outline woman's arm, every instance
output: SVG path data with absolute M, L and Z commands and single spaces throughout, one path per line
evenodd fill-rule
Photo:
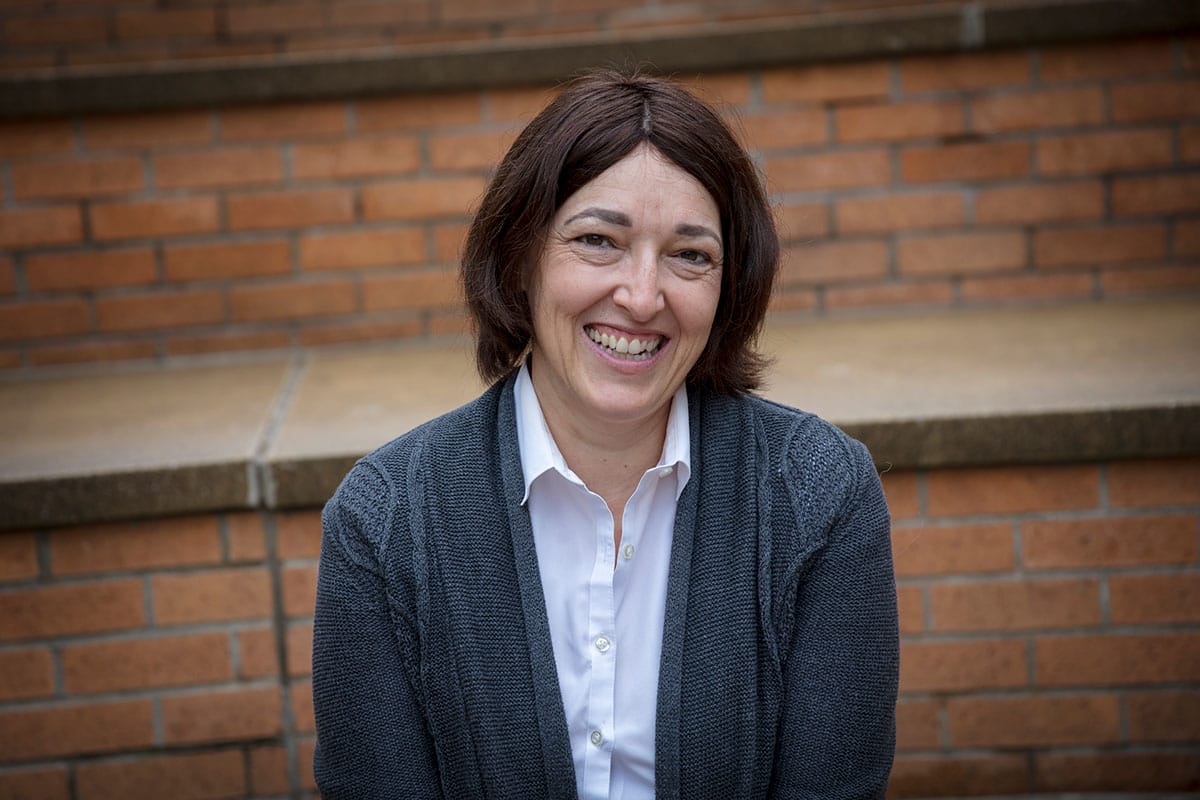
M 825 800 L 861 800 L 884 797 L 894 754 L 894 716 L 898 677 L 898 633 L 895 586 L 891 552 L 889 516 L 879 479 L 865 447 L 850 441 L 853 484 L 833 522 L 828 544 L 799 574 L 794 603 L 794 621 L 783 664 L 785 706 L 780 724 L 772 796 L 778 798 L 809 798 Z
M 317 734 L 314 774 L 324 800 L 383 798 L 441 799 L 442 795 L 434 748 L 420 700 L 415 628 L 411 613 L 391 613 L 377 546 L 390 525 L 395 504 L 390 486 L 374 468 L 360 461 L 325 508 L 313 638 L 313 689 Z

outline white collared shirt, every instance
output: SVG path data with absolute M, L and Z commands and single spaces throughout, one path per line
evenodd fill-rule
M 657 465 L 644 473 L 623 512 L 620 554 L 615 553 L 613 518 L 603 498 L 590 491 L 566 463 L 547 426 L 526 365 L 522 365 L 514 387 L 519 447 L 525 486 L 524 502 L 529 510 L 580 800 L 637 800 L 654 797 L 654 760 L 657 695 L 669 563 L 677 502 L 690 475 L 690 442 L 686 389 L 681 386 L 672 399 L 662 454 Z

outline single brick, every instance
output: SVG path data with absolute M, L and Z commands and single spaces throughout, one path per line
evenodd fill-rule
M 240 568 L 173 574 L 156 575 L 151 579 L 155 622 L 159 625 L 189 624 L 270 617 L 272 605 L 269 574 L 263 568 Z
M 291 790 L 290 782 L 288 777 L 287 754 L 285 747 L 274 745 L 266 745 L 249 749 L 249 771 L 252 796 L 286 796 Z
M 924 609 L 923 592 L 919 587 L 907 586 L 902 586 L 897 589 L 897 594 L 900 634 L 914 634 L 921 633 L 924 629 Z
M 66 345 L 51 345 L 35 347 L 29 351 L 30 363 L 36 366 L 102 362 L 124 360 L 153 358 L 158 352 L 153 341 L 103 341 Z
M 214 232 L 220 227 L 216 199 L 212 197 L 189 197 L 149 201 L 104 203 L 91 206 L 90 213 L 93 237 L 98 240 L 134 239 Z
M 948 699 L 947 704 L 947 722 L 952 746 L 960 748 L 983 747 L 1043 747 L 1069 745 L 1098 745 L 1119 742 L 1119 699 L 1112 695 L 1083 694 L 1070 696 L 963 697 Z
M 970 273 L 1021 270 L 1026 266 L 1026 238 L 1024 232 L 1008 232 L 941 234 L 916 234 L 900 239 L 897 245 L 897 263 L 901 275 L 927 276 L 936 275 L 958 275 Z
M 873 148 L 864 150 L 830 152 L 799 156 L 770 158 L 766 165 L 767 183 L 769 190 L 777 192 L 856 188 L 887 185 L 891 179 L 891 163 L 887 150 Z
M 169 281 L 219 280 L 223 279 L 288 274 L 291 270 L 290 244 L 284 239 L 271 239 L 260 241 L 187 245 L 171 245 L 164 249 L 165 276 Z
M 313 773 L 313 759 L 315 748 L 315 737 L 298 739 L 296 744 L 297 758 L 300 783 L 303 789 L 316 790 L 315 777 Z
M 206 150 L 201 152 L 175 153 L 159 155 L 154 158 L 155 184 L 164 189 L 228 187 L 275 183 L 282 179 L 283 175 L 281 154 L 277 148 L 263 147 Z
M 345 323 L 320 324 L 314 323 L 300 331 L 300 344 L 305 347 L 354 342 L 389 340 L 420 337 L 425 334 L 420 320 L 415 317 L 394 321 L 353 321 Z M 431 321 L 428 335 L 440 335 L 433 329 Z
M 73 126 L 71 120 L 5 120 L 0 125 L 0 156 L 5 158 L 34 155 L 42 155 L 58 153 L 68 153 L 73 150 L 75 140 Z
M 490 169 L 497 164 L 511 145 L 517 134 L 513 129 L 504 131 L 477 133 L 445 133 L 432 135 L 428 142 L 429 161 L 432 168 L 441 171 L 456 171 Z
M 885 492 L 889 510 L 893 520 L 915 517 L 919 515 L 919 497 L 916 471 L 890 471 L 883 473 L 880 477 Z
M 238 37 L 260 34 L 280 34 L 311 30 L 324 30 L 328 24 L 325 17 L 325 7 L 316 3 L 292 3 L 287 6 L 287 13 L 280 13 L 280 9 L 274 6 L 242 5 L 230 6 L 225 12 L 230 33 Z
M 960 91 L 1029 84 L 1031 78 L 1030 57 L 1026 50 L 1013 51 L 995 51 L 925 57 L 917 56 L 904 58 L 900 62 L 901 85 L 905 93 L 917 93 L 935 91 Z
M 965 278 L 960 285 L 960 295 L 967 303 L 984 302 L 1026 301 L 1032 299 L 1087 299 L 1093 296 L 1094 288 L 1092 277 L 1084 274 L 1067 274 L 1063 275 L 1026 275 Z
M 927 495 L 930 516 L 954 516 L 967 514 L 1012 513 L 1096 508 L 1099 500 L 1099 473 L 1096 467 L 1088 465 L 991 467 L 931 471 L 927 477 Z
M 1104 96 L 1099 88 L 1061 89 L 984 95 L 973 100 L 971 106 L 972 128 L 977 132 L 986 134 L 1065 127 L 1076 127 L 1101 124 L 1104 113 Z
M 1179 256 L 1200 257 L 1200 220 L 1194 221 L 1178 221 L 1174 228 L 1174 254 Z
M 335 269 L 349 269 L 423 263 L 425 259 L 425 234 L 421 228 L 403 228 L 399 229 L 363 229 L 340 233 L 321 233 L 301 236 L 300 262 L 305 270 Z
M 927 700 L 900 700 L 896 707 L 896 749 L 900 751 L 937 749 L 940 742 L 939 704 L 935 701 Z
M 13 195 L 18 199 L 92 197 L 140 191 L 144 185 L 143 169 L 140 160 L 132 158 L 108 158 L 104 159 L 81 159 L 47 162 L 17 163 L 12 166 Z
M 1170 72 L 1173 64 L 1173 56 L 1168 38 L 1145 40 L 1107 41 L 1049 48 L 1040 54 L 1039 72 L 1043 81 L 1056 82 L 1118 78 Z
M 163 697 L 161 701 L 164 743 L 168 745 L 177 745 L 260 739 L 278 736 L 281 731 L 281 707 L 278 687 L 244 689 Z
M 1112 575 L 1109 579 L 1111 621 L 1117 625 L 1188 623 L 1200 622 L 1200 573 L 1169 573 L 1145 575 Z
M 80 289 L 94 289 L 153 284 L 157 279 L 157 269 L 153 250 L 144 247 L 107 250 L 91 250 L 79 252 L 30 254 L 25 260 L 26 284 L 31 291 L 56 291 Z
M 823 238 L 829 235 L 830 231 L 829 213 L 824 203 L 795 203 L 777 206 L 773 209 L 780 239 L 785 242 L 802 241 Z
M 224 301 L 219 291 L 162 291 L 158 292 L 98 299 L 96 303 L 98 326 L 101 331 L 133 331 L 185 327 L 221 323 L 224 319 Z
M 223 109 L 220 117 L 221 137 L 224 141 L 298 139 L 323 137 L 345 134 L 347 122 L 346 104 L 340 102 L 315 102 Z
M 450 222 L 433 225 L 435 253 L 437 262 L 444 264 L 458 264 L 466 239 L 468 229 L 466 224 Z
M 289 566 L 284 569 L 282 577 L 283 598 L 284 612 L 289 617 L 312 617 L 315 606 L 317 570 L 315 566 Z
M 293 719 L 297 732 L 304 733 L 310 733 L 315 732 L 315 720 L 313 706 L 312 688 L 310 682 L 294 682 L 290 684 L 289 691 Z
M 3 37 L 6 45 L 27 45 L 78 44 L 103 42 L 107 35 L 107 21 L 105 16 L 92 14 L 72 16 L 59 15 L 36 17 L 12 17 L 5 20 L 3 26 Z
M 363 133 L 384 130 L 427 129 L 476 124 L 481 121 L 482 105 L 481 96 L 474 92 L 458 94 L 407 95 L 400 97 L 363 100 L 357 101 L 357 129 Z
M 1194 682 L 1200 679 L 1200 634 L 1189 632 L 1178 632 L 1169 634 L 1103 635 L 1040 637 L 1035 640 L 1035 668 L 1037 685 L 1050 687 L 1124 685 Z
M 11 258 L 5 255 L 0 255 L 0 295 L 11 295 L 17 293 L 16 277 L 15 268 Z
M 1036 224 L 1051 221 L 1068 221 L 1098 219 L 1104 215 L 1104 189 L 1101 182 L 1093 180 L 1064 183 L 1019 185 L 980 190 L 975 197 L 975 220 L 980 225 L 1001 224 Z
M 831 309 L 894 306 L 947 306 L 954 302 L 954 290 L 948 281 L 918 282 L 893 283 L 859 286 L 829 286 L 824 291 L 824 300 L 826 308 Z
M 847 198 L 838 200 L 836 206 L 837 227 L 839 234 L 885 232 L 962 226 L 965 220 L 962 196 L 956 193 L 945 192 L 941 193 L 913 193 L 895 194 L 877 197 Z
M 1124 793 L 1143 791 L 1193 791 L 1200 782 L 1200 758 L 1194 748 L 1189 751 L 1157 752 L 1043 753 L 1036 754 L 1035 767 L 1039 788 L 1051 791 L 1060 789 L 1074 791 L 1112 790 Z
M 1141 693 L 1126 694 L 1129 735 L 1130 740 L 1136 742 L 1194 742 L 1200 739 L 1200 690 Z
M 1125 216 L 1165 214 L 1200 210 L 1200 173 L 1119 178 L 1114 179 L 1112 189 L 1112 206 L 1115 214 Z
M 76 783 L 79 800 L 121 800 L 143 797 L 169 797 L 178 800 L 208 800 L 212 798 L 241 797 L 246 790 L 243 758 L 240 750 L 225 750 L 214 752 L 142 756 L 132 761 L 128 758 L 84 763 L 76 766 Z
M 939 631 L 974 632 L 1066 628 L 1096 625 L 1101 622 L 1100 583 L 1094 578 L 1066 579 L 1033 579 L 941 584 L 930 586 L 933 629 Z
M 151 700 L 130 700 L 126 701 L 85 703 L 28 709 L 17 708 L 0 713 L 0 751 L 3 761 L 28 761 L 70 757 L 150 747 L 154 741 Z
M 371 221 L 387 219 L 433 219 L 441 217 L 458 217 L 468 215 L 482 196 L 484 189 L 483 179 L 474 177 L 428 179 L 372 184 L 362 188 L 363 217 Z
M 349 189 L 333 188 L 299 191 L 266 192 L 231 195 L 226 199 L 229 229 L 234 231 L 285 228 L 300 228 L 318 225 L 351 222 L 354 217 L 354 205 L 353 194 Z
M 218 352 L 232 352 L 250 350 L 282 349 L 290 346 L 292 339 L 286 331 L 266 331 L 268 332 L 245 334 L 224 332 L 201 336 L 174 336 L 168 339 L 166 347 L 169 355 L 185 355 Z
M 45 338 L 83 333 L 89 329 L 90 325 L 86 302 L 76 299 L 28 303 L 0 308 L 0 341 L 6 341 Z
M 1193 117 L 1200 113 L 1200 79 L 1184 79 L 1113 85 L 1110 91 L 1112 120 L 1119 123 L 1177 119 Z
M 431 9 L 424 3 L 399 3 L 374 1 L 370 2 L 342 2 L 328 8 L 330 24 L 335 27 L 351 27 L 356 28 L 403 25 L 412 25 L 416 23 L 427 23 L 431 21 Z
M 231 513 L 225 514 L 228 546 L 228 557 L 231 562 L 260 561 L 266 558 L 265 532 L 262 513 L 257 511 Z
M 55 693 L 54 665 L 50 650 L 46 648 L 23 648 L 21 649 L 0 651 L 0 701 L 24 700 L 50 696 Z
M 1011 571 L 1014 566 L 1013 538 L 1012 527 L 1010 523 L 982 523 L 973 525 L 902 527 L 894 527 L 892 534 L 895 570 L 897 576 L 906 577 L 929 575 Z
M 889 795 L 898 798 L 920 798 L 942 796 L 967 796 L 990 795 L 999 793 L 1019 795 L 1027 791 L 1030 784 L 1028 774 L 1027 757 L 1023 754 L 1003 755 L 953 755 L 944 756 L 897 756 L 889 783 Z
M 33 588 L 0 592 L 0 641 L 45 638 L 137 628 L 145 624 L 141 582 L 135 578 L 100 582 L 44 585 Z M 64 613 L 64 609 L 71 609 L 71 614 Z
M 233 287 L 230 292 L 230 303 L 234 321 L 265 321 L 291 319 L 351 313 L 357 310 L 357 301 L 354 284 L 349 281 L 324 281 L 319 283 L 271 284 Z
M 37 577 L 39 571 L 36 535 L 29 532 L 6 532 L 0 535 L 0 580 L 5 582 L 30 580 Z
M 319 557 L 322 533 L 321 511 L 280 512 L 276 517 L 277 531 L 277 554 L 280 559 L 315 559 Z
M 764 100 L 768 103 L 822 103 L 880 98 L 886 98 L 890 90 L 891 77 L 889 63 L 882 61 L 796 67 L 763 71 L 761 78 Z
M 909 642 L 902 645 L 901 652 L 900 692 L 947 692 L 1022 687 L 1028 684 L 1025 645 L 1021 640 L 982 640 L 963 642 Z
M 1200 271 L 1193 265 L 1177 267 L 1117 269 L 1103 271 L 1100 276 L 1102 293 L 1106 296 L 1130 294 L 1159 293 L 1170 290 L 1186 290 L 1200 287 Z
M 1172 165 L 1174 160 L 1172 134 L 1168 129 L 1146 129 L 1142 130 L 1126 130 L 1043 138 L 1036 143 L 1036 153 L 1039 173 L 1050 175 L 1096 174 Z
M 440 4 L 441 19 L 446 22 L 457 23 L 477 22 L 494 24 L 498 21 L 513 18 L 527 18 L 538 13 L 542 6 L 537 0 L 516 0 L 503 4 L 499 4 L 474 0 L 443 0 Z
M 796 110 L 743 116 L 738 119 L 746 147 L 755 150 L 771 150 L 827 144 L 829 137 L 826 111 L 813 109 Z
M 312 623 L 293 623 L 288 626 L 286 637 L 287 663 L 289 676 L 294 677 L 308 676 L 311 672 L 313 629 Z
M 1038 520 L 1022 522 L 1022 551 L 1024 567 L 1031 569 L 1063 569 L 1184 564 L 1195 563 L 1200 555 L 1200 546 L 1196 538 L 1196 517 L 1189 515 L 1162 515 L 1139 517 L 1112 517 L 1076 520 Z
M 108 641 L 63 647 L 62 662 L 64 686 L 69 693 L 78 694 L 220 682 L 233 678 L 228 634 L 222 632 L 130 640 Z
M 59 205 L 16 210 L 0 210 L 0 248 L 20 249 L 24 247 L 74 243 L 80 241 L 83 235 L 82 217 L 78 205 Z
M 489 120 L 495 122 L 518 122 L 524 125 L 549 104 L 555 95 L 554 90 L 544 87 L 519 87 L 489 90 L 485 94 Z M 731 80 L 736 79 L 742 83 L 741 92 L 730 85 L 729 90 L 740 96 L 749 94 L 749 78 L 743 74 L 732 76 L 702 76 L 706 80 L 715 77 L 723 77 L 727 79 L 721 81 L 720 88 L 725 89 Z M 740 105 L 745 103 L 734 103 Z
M 88 149 L 128 149 L 158 148 L 179 145 L 204 144 L 212 141 L 212 113 L 205 111 L 167 111 L 160 112 L 96 116 L 84 118 L 80 123 L 84 141 Z
M 1200 126 L 1196 125 L 1185 125 L 1180 128 L 1179 138 L 1180 144 L 1180 156 L 1182 161 L 1194 163 L 1200 161 Z
M 958 181 L 982 181 L 1024 177 L 1031 173 L 1031 145 L 1023 142 L 986 142 L 931 146 L 914 146 L 905 148 L 900 154 L 902 180 L 907 183 L 920 183 Z
M 849 281 L 867 278 L 883 278 L 888 272 L 888 249 L 886 243 L 872 240 L 862 241 L 847 240 L 796 246 L 785 249 L 782 255 L 780 270 L 780 278 L 783 283 L 799 282 L 812 284 Z
M 351 178 L 412 173 L 420 167 L 420 149 L 418 140 L 411 136 L 395 136 L 357 139 L 325 143 L 296 144 L 292 149 L 292 172 L 294 177 L 302 179 Z
M 244 680 L 250 680 L 266 677 L 273 677 L 279 675 L 279 659 L 275 634 L 273 628 L 255 628 L 237 631 L 237 638 L 240 661 L 238 677 Z
M 1132 261 L 1148 261 L 1166 258 L 1166 228 L 1159 224 L 1124 224 L 1101 228 L 1071 228 L 1033 231 L 1033 258 L 1039 266 L 1092 266 L 1098 264 L 1123 264 Z
M 1177 458 L 1113 463 L 1106 468 L 1109 487 L 1109 502 L 1116 507 L 1140 507 L 1200 503 L 1200 458 Z
M 216 518 L 212 516 L 190 516 L 134 522 L 101 524 L 62 529 L 52 532 L 49 537 L 52 573 L 62 575 L 110 572 L 219 563 L 221 557 L 219 535 Z
M 917 103 L 862 105 L 849 106 L 837 109 L 835 119 L 837 141 L 853 143 L 948 137 L 961 134 L 964 130 L 964 106 L 960 100 Z
M 116 33 L 120 39 L 159 39 L 163 38 L 208 37 L 215 36 L 217 32 L 216 11 L 212 8 L 201 8 L 193 9 L 184 8 L 139 12 L 124 12 L 116 14 Z
M 450 271 L 421 271 L 389 276 L 370 277 L 364 280 L 363 290 L 365 310 L 370 311 L 401 309 L 413 309 L 452 306 L 462 302 L 457 276 Z
M 10 772 L 0 772 L 0 796 L 12 800 L 72 800 L 69 788 L 67 767 L 63 766 L 33 768 Z

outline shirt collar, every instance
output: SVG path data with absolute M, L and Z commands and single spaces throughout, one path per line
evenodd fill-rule
M 519 449 L 524 482 L 523 506 L 528 500 L 531 486 L 536 479 L 547 471 L 556 471 L 572 482 L 583 487 L 583 483 L 568 466 L 550 432 L 540 407 L 526 361 L 521 365 L 514 386 L 514 395 Z M 689 417 L 686 387 L 682 384 L 672 398 L 662 453 L 654 469 L 670 466 L 674 468 L 677 476 L 676 500 L 682 492 L 690 475 L 690 448 Z

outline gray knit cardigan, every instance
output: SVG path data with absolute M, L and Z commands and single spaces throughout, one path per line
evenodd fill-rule
M 865 447 L 814 416 L 748 396 L 728 397 L 690 388 L 692 476 L 679 500 L 670 563 L 657 707 L 655 783 L 658 798 L 821 798 L 883 798 L 893 756 L 898 660 L 897 621 L 887 510 L 877 475 Z M 325 800 L 348 798 L 576 798 L 576 783 L 529 516 L 524 506 L 511 377 L 468 405 L 415 429 L 357 462 L 325 509 L 314 633 L 313 688 L 317 730 L 315 777 Z

